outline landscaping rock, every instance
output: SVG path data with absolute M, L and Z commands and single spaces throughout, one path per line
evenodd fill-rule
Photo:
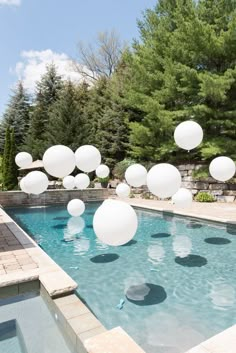
M 209 187 L 210 190 L 226 190 L 228 189 L 228 185 L 226 184 L 220 183 L 216 183 L 214 184 L 210 184 Z
M 234 202 L 235 198 L 234 196 L 217 196 L 217 201 L 221 202 L 225 202 L 230 203 Z
M 195 182 L 194 184 L 194 188 L 204 190 L 208 190 L 209 188 L 209 183 L 201 182 Z

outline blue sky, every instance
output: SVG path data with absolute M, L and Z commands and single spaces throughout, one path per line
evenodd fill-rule
M 157 0 L 136 0 L 132 1 L 124 0 L 0 0 L 0 111 L 0 115 L 4 111 L 4 107 L 7 101 L 11 88 L 19 77 L 25 80 L 26 85 L 31 91 L 35 80 L 43 70 L 45 61 L 52 59 L 59 63 L 59 66 L 63 68 L 68 57 L 75 57 L 76 53 L 76 44 L 80 39 L 84 42 L 92 42 L 99 31 L 111 30 L 114 29 L 118 32 L 122 39 L 131 43 L 133 38 L 138 38 L 137 19 L 142 17 L 142 11 L 147 8 L 152 8 L 155 4 Z

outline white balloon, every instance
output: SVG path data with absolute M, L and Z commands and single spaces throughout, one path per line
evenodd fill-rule
M 147 186 L 151 193 L 152 193 L 160 198 L 167 198 L 173 196 L 177 192 L 181 185 L 181 177 L 180 173 L 177 168 L 170 164 L 166 163 L 161 163 L 152 167 L 148 173 L 147 178 Z
M 93 224 L 94 231 L 97 236 L 101 242 L 111 246 L 118 246 L 123 245 L 129 242 L 134 236 L 137 230 L 138 225 L 138 221 L 137 216 L 133 208 L 128 204 L 122 201 L 108 199 L 104 201 L 102 205 L 98 208 L 94 215 Z
M 97 177 L 101 178 L 105 178 L 109 176 L 110 171 L 109 167 L 103 164 L 102 164 L 96 169 L 96 173 Z
M 128 184 L 134 187 L 139 187 L 143 185 L 146 185 L 147 171 L 145 167 L 140 164 L 134 164 L 127 168 L 127 169 L 125 173 L 125 178 Z
M 218 157 L 212 160 L 209 167 L 209 171 L 212 177 L 217 180 L 224 182 L 231 179 L 234 176 L 236 169 L 234 161 L 230 158 L 229 157 L 221 156 L 222 157 Z
M 46 150 L 46 151 L 43 156 L 43 161 L 44 167 L 48 174 L 58 178 L 62 178 L 72 173 L 75 167 L 75 156 L 73 152 L 69 147 L 62 145 L 55 145 Z
M 83 201 L 79 199 L 74 199 L 68 202 L 67 209 L 69 214 L 74 217 L 78 217 L 82 215 L 84 213 L 85 209 L 85 205 Z
M 25 177 L 23 177 L 20 181 L 19 185 L 21 190 L 26 193 L 28 193 L 27 189 L 25 185 Z
M 192 205 L 192 201 L 193 199 L 192 194 L 188 189 L 184 188 L 180 188 L 172 197 L 172 200 L 175 205 L 180 208 L 188 208 Z
M 77 166 L 81 171 L 86 172 L 91 172 L 97 169 L 101 162 L 101 155 L 98 149 L 95 147 L 91 145 L 85 145 L 78 148 L 75 153 L 76 163 Z
M 15 163 L 21 168 L 25 168 L 29 167 L 32 163 L 33 162 L 33 158 L 32 158 L 31 154 L 30 154 L 26 152 L 21 152 L 17 154 L 15 158 Z
M 63 178 L 63 187 L 66 189 L 73 189 L 75 186 L 75 178 L 72 176 L 70 175 Z
M 126 183 L 123 183 L 119 184 L 116 188 L 116 193 L 119 197 L 124 198 L 129 196 L 131 190 L 129 186 L 130 185 L 124 184 Z
M 40 171 L 32 171 L 24 178 L 24 182 L 23 182 L 26 192 L 30 194 L 35 194 L 37 195 L 42 193 L 47 190 L 48 185 L 49 183 L 48 178 L 46 174 Z
M 90 183 L 90 179 L 88 175 L 83 173 L 79 173 L 81 174 L 76 175 L 75 180 L 75 184 L 76 188 L 80 189 L 78 190 L 83 190 L 87 188 L 88 187 Z
M 181 148 L 189 151 L 195 148 L 199 145 L 200 145 L 203 139 L 203 131 L 200 125 L 197 123 L 193 121 L 187 121 L 180 123 L 176 128 L 174 134 L 174 138 L 177 145 Z

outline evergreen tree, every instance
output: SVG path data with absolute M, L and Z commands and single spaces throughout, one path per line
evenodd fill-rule
M 7 188 L 10 189 L 10 190 L 15 188 L 18 184 L 18 180 L 17 178 L 18 174 L 18 170 L 17 166 L 15 162 L 16 150 L 15 136 L 14 129 L 11 129 L 10 142 L 10 153 L 9 168 L 9 172 L 8 183 Z
M 236 159 L 236 98 L 236 70 L 235 63 L 236 41 L 235 31 L 236 25 L 236 6 L 235 1 L 221 0 L 201 0 L 197 3 L 193 0 L 160 0 L 154 10 L 147 10 L 142 21 L 138 22 L 142 41 L 134 43 L 134 51 L 129 60 L 130 69 L 126 87 L 129 104 L 142 112 L 142 121 L 134 121 L 130 124 L 131 130 L 130 140 L 133 157 L 155 161 L 168 159 L 179 160 L 187 156 L 174 144 L 173 135 L 175 127 L 182 121 L 192 119 L 200 123 L 204 130 L 204 141 L 200 148 L 190 153 L 191 159 L 208 159 L 221 154 L 227 154 Z
M 98 123 L 98 127 L 97 138 L 98 142 L 97 145 L 102 155 L 104 162 L 112 169 L 114 168 L 115 164 L 125 158 L 128 141 L 129 130 L 128 125 L 128 117 L 122 106 L 113 100 L 109 106 L 105 109 L 104 114 Z
M 37 83 L 36 90 L 36 97 L 33 111 L 31 116 L 29 132 L 25 140 L 25 146 L 28 151 L 33 154 L 34 159 L 41 158 L 44 152 L 47 145 L 45 134 L 47 130 L 48 126 L 49 116 L 50 110 L 55 101 L 58 99 L 60 91 L 63 85 L 61 77 L 57 73 L 55 65 L 53 64 L 47 66 L 46 73 L 42 76 L 41 80 Z
M 99 135 L 98 137 L 99 124 L 100 120 L 104 117 L 105 110 L 110 103 L 110 94 L 108 90 L 108 80 L 105 78 L 100 78 L 96 83 L 90 90 L 89 95 L 89 99 L 85 107 L 84 112 L 86 118 L 87 134 L 86 139 L 86 143 L 91 144 L 99 148 L 100 144 Z
M 6 130 L 4 147 L 3 160 L 2 166 L 3 176 L 3 185 L 4 189 L 7 188 L 7 181 L 9 173 L 10 159 L 11 140 L 11 134 L 10 127 L 7 127 Z
M 88 90 L 87 85 L 83 84 L 77 87 L 69 81 L 65 85 L 61 91 L 58 99 L 53 105 L 49 114 L 49 119 L 46 137 L 47 137 L 48 145 L 63 144 L 75 150 L 84 142 L 86 134 L 85 130 L 84 113 L 84 107 L 87 101 L 88 97 Z
M 3 181 L 4 189 L 10 190 L 14 189 L 17 185 L 18 183 L 17 176 L 18 172 L 17 167 L 15 163 L 16 149 L 14 130 L 9 127 L 7 127 L 6 132 L 3 161 Z
M 2 153 L 4 148 L 4 142 L 7 126 L 14 128 L 17 148 L 19 151 L 22 145 L 29 126 L 29 113 L 30 111 L 29 98 L 24 89 L 22 82 L 20 81 L 17 85 L 13 92 L 6 110 L 3 116 L 3 120 L 0 126 L 0 153 Z

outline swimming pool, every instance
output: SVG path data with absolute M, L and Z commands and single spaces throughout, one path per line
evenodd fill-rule
M 149 353 L 181 353 L 213 335 L 236 323 L 236 229 L 225 225 L 209 224 L 187 218 L 175 217 L 137 209 L 139 221 L 138 233 L 128 245 L 115 248 L 104 245 L 96 239 L 92 226 L 93 215 L 99 204 L 89 203 L 86 207 L 86 212 L 81 220 L 70 218 L 65 207 L 19 208 L 13 208 L 6 210 L 72 278 L 79 283 L 78 292 L 101 322 L 109 329 L 120 325 Z M 116 306 L 124 300 L 123 309 L 119 310 Z M 79 234 L 77 230 L 82 228 L 85 221 L 85 227 Z
M 27 293 L 16 296 L 3 299 L 0 299 L 0 353 L 51 353 L 55 352 L 60 353 L 72 353 L 68 346 L 46 304 L 41 296 L 37 293 Z

